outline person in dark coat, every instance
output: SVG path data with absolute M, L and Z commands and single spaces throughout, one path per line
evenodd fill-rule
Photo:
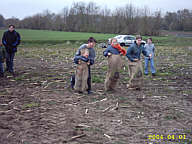
M 13 67 L 14 65 L 13 63 L 15 54 L 17 51 L 17 47 L 20 43 L 20 35 L 19 33 L 15 31 L 15 26 L 13 25 L 9 25 L 9 26 L 8 30 L 4 32 L 2 39 L 2 42 L 5 47 L 6 51 L 6 71 L 8 71 L 14 75 L 14 71 Z

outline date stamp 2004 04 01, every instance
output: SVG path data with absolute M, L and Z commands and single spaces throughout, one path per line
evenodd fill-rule
M 156 140 L 161 141 L 162 144 L 163 141 L 163 144 L 169 144 L 170 142 L 171 140 L 172 142 L 171 144 L 174 144 L 172 143 L 177 144 L 186 144 L 186 140 L 188 139 L 192 139 L 191 138 L 187 138 L 187 136 L 188 135 L 184 134 L 175 135 L 177 134 L 164 135 L 155 134 L 151 135 L 148 135 L 148 140 L 147 144 L 159 144 L 161 143 L 155 142 L 152 141 Z M 173 141 L 174 141 L 176 142 L 174 143 Z M 191 142 L 190 144 L 192 144 Z

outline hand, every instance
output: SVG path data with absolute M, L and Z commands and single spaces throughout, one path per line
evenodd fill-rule
M 153 57 L 152 56 L 152 54 L 149 54 L 149 58 Z
M 139 59 L 134 59 L 135 62 L 139 61 L 137 60 Z
M 108 52 L 108 56 L 111 56 L 113 54 L 109 53 Z
M 78 60 L 78 64 L 81 64 L 81 60 Z
M 90 61 L 89 62 L 88 60 L 87 65 L 90 65 Z

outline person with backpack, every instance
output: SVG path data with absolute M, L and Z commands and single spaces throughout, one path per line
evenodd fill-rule
M 14 74 L 14 70 L 13 68 L 14 64 L 13 63 L 15 54 L 17 51 L 17 47 L 20 43 L 20 35 L 19 33 L 15 31 L 15 26 L 13 25 L 9 25 L 9 26 L 8 30 L 4 32 L 2 39 L 2 42 L 5 47 L 6 51 L 6 71 L 9 71 L 11 74 L 16 75 Z

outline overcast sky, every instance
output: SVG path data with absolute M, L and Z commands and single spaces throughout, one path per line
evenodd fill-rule
M 31 16 L 35 14 L 40 13 L 47 9 L 51 11 L 51 12 L 58 13 L 66 6 L 70 7 L 74 1 L 75 2 L 82 1 L 87 3 L 91 1 L 97 3 L 98 6 L 104 7 L 106 6 L 107 8 L 114 9 L 117 7 L 121 7 L 128 3 L 129 5 L 130 3 L 134 5 L 134 7 L 142 8 L 146 6 L 152 11 L 161 10 L 162 12 L 171 11 L 171 12 L 186 8 L 192 10 L 192 0 L 4 0 L 0 2 L 0 14 L 1 14 L 6 18 L 17 17 L 15 18 L 23 19 L 24 17 Z

